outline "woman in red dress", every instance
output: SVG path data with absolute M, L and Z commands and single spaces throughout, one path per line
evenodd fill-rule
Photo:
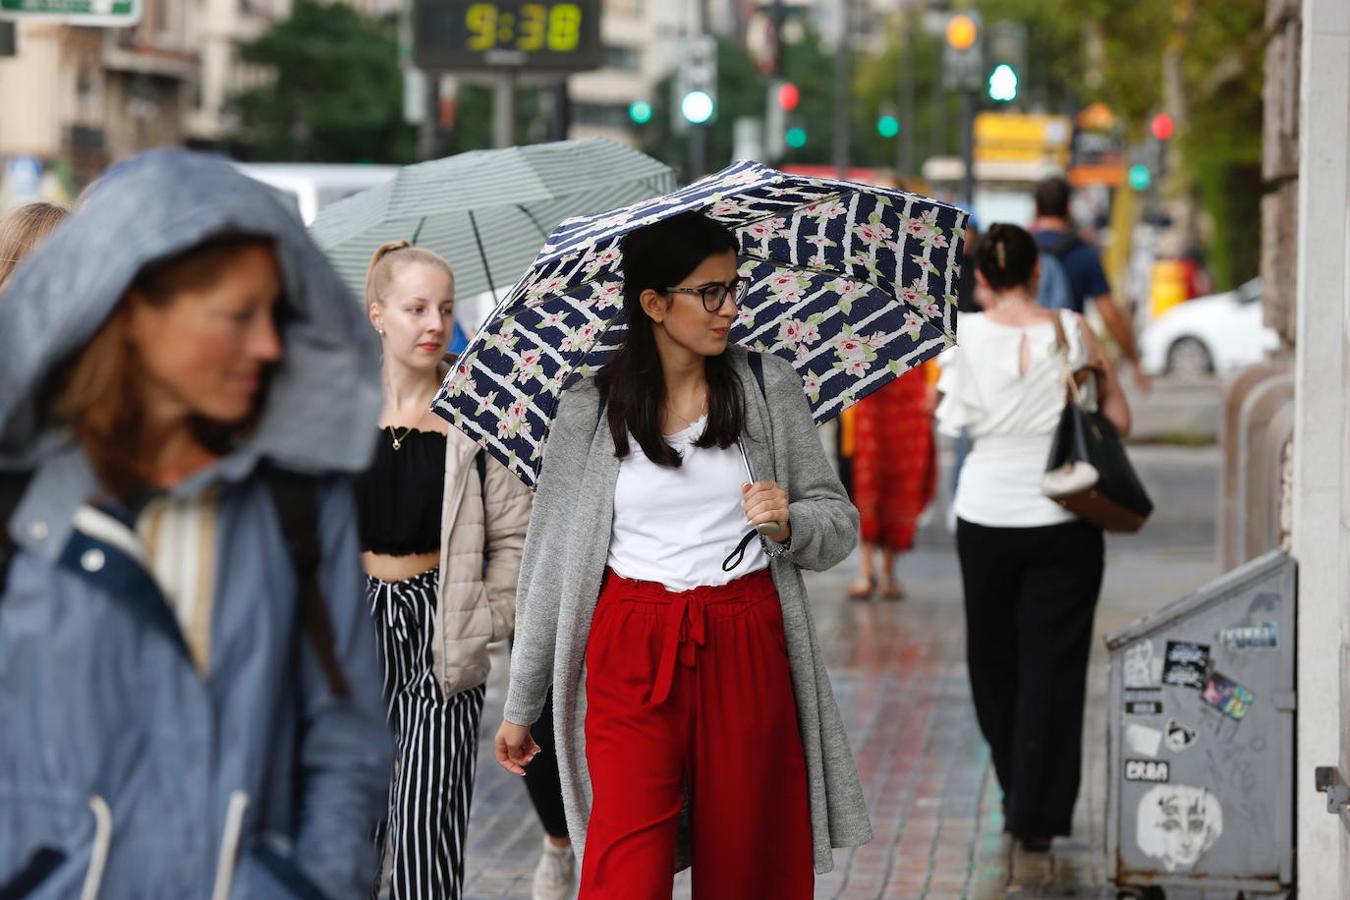
M 931 393 L 926 364 L 908 372 L 858 403 L 852 412 L 853 443 L 852 466 L 853 498 L 861 517 L 861 569 L 848 594 L 853 599 L 869 599 L 879 587 L 884 598 L 899 600 L 905 593 L 894 573 L 895 557 L 913 547 L 917 520 L 934 495 L 936 483 L 936 456 L 931 420 Z M 875 565 L 876 550 L 881 549 L 881 566 Z

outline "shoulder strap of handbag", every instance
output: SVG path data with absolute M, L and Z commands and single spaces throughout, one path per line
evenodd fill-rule
M 1069 360 L 1069 349 L 1066 332 L 1064 327 L 1060 310 L 1052 310 L 1052 322 L 1055 332 L 1062 377 L 1065 384 L 1065 402 L 1081 405 L 1081 398 L 1078 384 Z
M 316 653 L 330 690 L 335 696 L 344 697 L 349 691 L 336 653 L 335 640 L 325 600 L 318 582 L 318 568 L 322 557 L 318 535 L 318 506 L 317 485 L 313 478 L 267 464 L 262 471 L 262 477 L 276 508 L 287 550 L 293 565 L 299 591 L 301 627 Z

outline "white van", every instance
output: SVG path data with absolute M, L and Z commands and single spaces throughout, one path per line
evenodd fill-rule
M 380 184 L 392 178 L 401 167 L 390 165 L 355 164 L 283 163 L 247 163 L 231 162 L 239 171 L 250 177 L 267 184 L 294 199 L 305 226 L 312 224 L 320 209 L 332 203 Z

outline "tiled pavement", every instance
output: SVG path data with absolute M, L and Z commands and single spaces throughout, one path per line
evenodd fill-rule
M 1001 831 L 1000 794 L 973 716 L 965 672 L 960 588 L 951 539 L 940 523 L 930 523 L 899 570 L 910 596 L 900 603 L 855 603 L 844 598 L 851 565 L 809 579 L 817 621 L 870 806 L 876 839 L 864 848 L 836 852 L 836 870 L 817 879 L 817 898 L 886 898 L 1111 897 L 1105 854 L 1105 660 L 1100 640 L 1095 644 L 1085 734 L 1085 770 L 1072 838 L 1057 840 L 1050 855 L 1016 854 Z M 1097 623 L 1099 634 L 1110 631 L 1213 577 L 1216 450 L 1136 449 L 1134 457 L 1156 498 L 1166 499 L 1143 535 L 1109 539 L 1107 577 Z M 520 782 L 498 769 L 490 756 L 490 738 L 499 719 L 505 668 L 499 656 L 490 685 L 477 790 L 470 828 L 466 896 L 528 898 L 542 833 Z M 686 876 L 676 879 L 675 897 L 689 896 Z

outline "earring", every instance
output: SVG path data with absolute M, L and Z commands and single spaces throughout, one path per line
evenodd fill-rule
M 384 329 L 380 328 L 377 327 L 376 329 L 378 336 L 379 334 L 382 338 L 385 334 L 385 333 Z

